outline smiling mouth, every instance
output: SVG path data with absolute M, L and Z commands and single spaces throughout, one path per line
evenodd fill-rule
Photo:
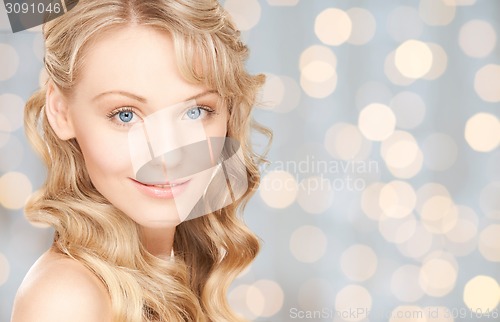
M 186 190 L 191 180 L 192 179 L 186 179 L 169 182 L 149 182 L 145 183 L 138 181 L 134 179 L 131 179 L 137 189 L 146 195 L 150 197 L 164 199 L 171 199 L 178 196 Z
M 149 184 L 138 182 L 146 186 L 152 187 L 163 188 L 170 188 L 178 186 L 183 184 L 188 181 L 185 181 L 180 183 L 175 183 L 157 184 Z

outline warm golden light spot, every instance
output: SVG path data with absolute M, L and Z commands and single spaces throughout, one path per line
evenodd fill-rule
M 285 208 L 291 205 L 296 199 L 298 191 L 298 184 L 294 177 L 289 172 L 283 171 L 271 171 L 264 176 L 259 187 L 259 192 L 262 199 L 269 207 L 276 208 Z
M 376 254 L 371 247 L 361 244 L 356 244 L 351 246 L 342 253 L 340 261 L 342 271 L 350 280 L 361 282 L 369 279 L 374 275 L 378 264 L 378 259 Z
M 17 172 L 8 172 L 0 178 L 0 205 L 6 208 L 11 209 L 19 209 L 23 208 L 27 200 L 32 192 L 32 183 L 25 174 Z
M 479 238 L 478 248 L 483 257 L 490 261 L 495 262 L 500 262 L 500 224 L 491 224 L 481 231 Z
M 479 152 L 486 152 L 493 151 L 500 143 L 500 122 L 497 117 L 492 114 L 486 113 L 477 113 L 466 122 L 465 131 L 465 139 L 472 149 Z
M 390 172 L 396 177 L 405 179 L 413 177 L 420 172 L 423 162 L 423 155 L 418 145 L 416 140 L 409 132 L 401 131 L 395 131 L 392 135 L 382 142 L 381 149 L 381 155 L 385 162 Z
M 411 214 L 407 216 L 402 218 L 382 218 L 378 223 L 378 228 L 381 235 L 388 241 L 396 244 L 400 244 L 405 242 L 409 240 L 416 231 L 417 223 L 415 216 Z
M 450 4 L 450 0 L 420 0 L 419 11 L 420 16 L 425 23 L 431 26 L 439 26 L 448 25 L 455 18 L 456 8 L 454 4 Z
M 426 228 L 432 233 L 441 234 L 445 233 L 453 229 L 457 222 L 458 218 L 458 209 L 450 198 L 443 196 L 433 196 L 426 201 L 423 205 L 420 213 L 422 222 Z
M 253 301 L 253 303 L 248 303 L 249 309 L 256 315 L 262 317 L 270 317 L 274 315 L 282 308 L 284 300 L 284 294 L 282 289 L 279 284 L 274 281 L 270 280 L 258 280 L 257 282 L 253 283 L 253 287 L 252 291 L 256 293 L 257 301 Z M 264 301 L 260 301 L 260 295 L 261 295 Z
M 494 310 L 500 302 L 500 287 L 497 280 L 492 277 L 483 275 L 477 275 L 466 283 L 463 294 L 463 299 L 468 308 L 474 312 L 485 312 Z
M 329 209 L 333 201 L 333 189 L 329 180 L 320 176 L 313 176 L 301 180 L 299 187 L 299 191 L 297 199 L 298 204 L 307 212 L 313 214 L 319 214 L 324 212 Z
M 16 50 L 13 46 L 6 44 L 0 42 L 0 60 L 2 63 L 2 67 L 0 70 L 0 81 L 4 81 L 13 77 L 16 73 L 18 69 L 20 60 L 18 54 Z
M 421 78 L 429 80 L 434 80 L 442 76 L 447 69 L 448 61 L 448 56 L 445 50 L 440 45 L 433 43 L 426 43 L 430 50 L 431 50 L 433 59 L 432 60 L 432 64 L 431 68 L 428 73 L 427 73 Z
M 415 79 L 404 76 L 396 66 L 395 63 L 395 51 L 391 51 L 387 56 L 384 63 L 384 72 L 388 79 L 394 84 L 402 86 L 406 86 L 411 84 L 416 81 L 415 80 Z
M 370 184 L 363 192 L 361 199 L 361 207 L 366 216 L 371 219 L 376 221 L 380 220 L 383 215 L 384 217 L 383 211 L 380 207 L 380 192 L 385 185 L 379 182 Z
M 8 280 L 10 272 L 10 267 L 9 262 L 5 256 L 1 253 L 0 254 L 0 286 L 1 286 Z
M 232 19 L 239 29 L 244 31 L 249 30 L 255 26 L 259 22 L 261 15 L 261 6 L 257 0 L 248 0 L 244 1 L 232 0 L 226 0 L 224 4 L 224 8 L 231 14 Z
M 485 101 L 493 103 L 500 102 L 500 65 L 488 64 L 480 69 L 476 74 L 474 80 L 474 88 L 479 97 Z
M 492 25 L 486 21 L 480 20 L 471 20 L 462 26 L 459 33 L 459 45 L 466 55 L 477 58 L 482 58 L 488 56 L 492 52 L 496 45 L 497 37 L 496 33 Z
M 358 126 L 362 134 L 368 139 L 374 141 L 382 141 L 389 137 L 394 131 L 396 123 L 396 119 L 394 114 L 390 108 L 385 105 L 377 103 L 372 103 L 367 106 L 360 112 L 358 120 Z
M 443 259 L 435 258 L 427 261 L 422 265 L 419 276 L 419 283 L 426 294 L 435 297 L 442 297 L 450 293 L 455 286 L 457 276 L 457 272 L 455 268 L 451 263 Z
M 395 65 L 401 74 L 406 77 L 416 79 L 421 78 L 430 71 L 433 63 L 433 57 L 432 52 L 427 44 L 417 40 L 407 40 L 396 49 L 395 54 Z
M 348 285 L 340 290 L 337 294 L 335 300 L 335 308 L 337 312 L 347 312 L 353 308 L 362 308 L 367 310 L 366 314 L 360 314 L 347 316 L 342 319 L 345 321 L 361 321 L 368 317 L 368 313 L 372 307 L 372 297 L 369 291 L 365 288 L 361 286 L 357 285 Z
M 302 226 L 294 231 L 291 236 L 289 245 L 292 255 L 299 261 L 305 263 L 314 263 L 323 257 L 326 251 L 327 243 L 327 239 L 322 230 L 314 226 Z
M 326 62 L 317 60 L 318 61 L 312 61 L 305 65 L 302 69 L 302 76 L 309 81 L 313 82 L 317 82 L 319 83 L 327 81 L 333 77 L 336 72 L 334 66 Z
M 352 28 L 352 23 L 348 14 L 342 10 L 335 8 L 328 8 L 320 13 L 315 20 L 314 30 L 317 37 L 324 43 L 328 45 L 337 46 L 342 44 L 348 40 L 351 34 Z
M 376 21 L 373 15 L 368 10 L 361 8 L 352 8 L 346 11 L 352 23 L 352 31 L 348 40 L 347 41 L 351 44 L 358 45 L 362 45 L 368 43 L 373 37 L 375 33 L 376 29 Z
M 407 216 L 414 210 L 416 203 L 416 195 L 412 186 L 403 181 L 392 181 L 383 187 L 380 193 L 380 198 L 379 202 L 380 206 L 386 216 L 394 218 L 402 218 Z

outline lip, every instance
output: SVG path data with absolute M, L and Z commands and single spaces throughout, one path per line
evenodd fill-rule
M 131 179 L 132 182 L 137 189 L 141 192 L 150 197 L 160 199 L 171 199 L 178 196 L 180 194 L 187 188 L 191 179 L 183 180 L 176 180 L 176 181 L 157 184 L 145 184 L 133 179 Z

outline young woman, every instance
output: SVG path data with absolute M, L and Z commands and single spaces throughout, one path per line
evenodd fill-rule
M 49 76 L 48 82 L 27 101 L 25 113 L 25 126 L 28 137 L 47 165 L 48 175 L 45 184 L 26 206 L 26 214 L 30 221 L 49 224 L 55 228 L 54 245 L 35 263 L 18 291 L 13 310 L 12 322 L 53 321 L 237 321 L 242 320 L 227 306 L 226 293 L 231 282 L 255 257 L 259 248 L 258 240 L 237 216 L 257 187 L 259 181 L 258 164 L 264 160 L 252 150 L 249 138 L 251 129 L 259 130 L 270 137 L 270 133 L 252 120 L 250 114 L 257 92 L 264 80 L 262 75 L 250 76 L 244 68 L 247 51 L 229 17 L 216 0 L 81 0 L 71 11 L 44 25 L 45 49 L 45 67 Z

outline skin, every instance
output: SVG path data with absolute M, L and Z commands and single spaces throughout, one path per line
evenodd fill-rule
M 60 139 L 65 140 L 76 138 L 82 150 L 87 170 L 96 189 L 119 209 L 141 226 L 143 233 L 143 243 L 152 254 L 160 258 L 170 258 L 176 226 L 165 218 L 165 214 L 175 212 L 176 206 L 173 200 L 155 199 L 139 191 L 132 181 L 134 174 L 131 164 L 127 140 L 127 133 L 131 126 L 145 117 L 164 108 L 204 93 L 196 101 L 213 109 L 214 113 L 201 113 L 198 120 L 185 118 L 186 110 L 172 110 L 172 137 L 180 136 L 178 131 L 188 132 L 192 129 L 202 129 L 207 136 L 226 136 L 227 111 L 217 105 L 218 95 L 207 88 L 189 83 L 180 75 L 176 65 L 172 40 L 168 34 L 147 27 L 130 26 L 107 32 L 94 42 L 85 59 L 85 65 L 75 88 L 70 97 L 64 96 L 52 82 L 48 84 L 46 111 L 50 124 Z M 107 292 L 101 282 L 86 268 L 80 263 L 49 249 L 35 264 L 28 273 L 17 294 L 13 311 L 12 322 L 37 321 L 41 322 L 48 321 L 111 321 L 111 307 Z M 117 109 L 131 109 L 134 113 L 131 122 L 123 122 Z M 200 179 L 193 177 L 195 183 Z

